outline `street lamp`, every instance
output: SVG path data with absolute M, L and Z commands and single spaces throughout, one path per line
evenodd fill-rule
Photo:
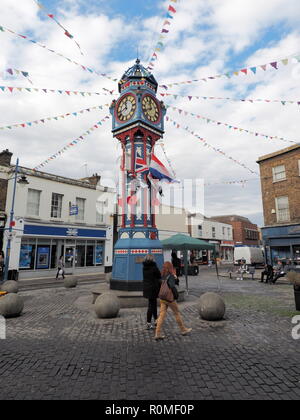
M 5 259 L 4 276 L 3 281 L 5 282 L 8 278 L 8 273 L 10 256 L 11 244 L 12 234 L 14 223 L 14 209 L 15 203 L 16 187 L 17 183 L 23 186 L 27 184 L 29 184 L 25 175 L 19 175 L 18 177 L 19 167 L 19 157 L 16 162 L 14 173 L 14 177 L 7 179 L 9 180 L 14 179 L 14 183 L 13 192 L 12 202 L 10 214 L 10 218 L 8 232 L 8 237 L 6 249 Z

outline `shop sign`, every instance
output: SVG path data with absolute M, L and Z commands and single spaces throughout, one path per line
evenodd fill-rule
M 296 234 L 300 234 L 300 225 L 296 226 L 294 226 L 288 227 L 288 234 L 294 235 Z
M 78 236 L 78 229 L 70 228 L 66 231 L 67 236 Z

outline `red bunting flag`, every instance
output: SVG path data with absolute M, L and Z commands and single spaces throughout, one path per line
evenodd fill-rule
M 176 9 L 170 5 L 169 6 L 168 11 L 170 11 L 174 13 L 176 13 Z

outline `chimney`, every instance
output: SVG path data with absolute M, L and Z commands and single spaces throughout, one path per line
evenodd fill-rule
M 0 154 L 0 165 L 9 166 L 11 165 L 11 160 L 13 153 L 9 152 L 9 150 L 7 149 L 5 150 L 3 150 Z
M 96 173 L 89 177 L 81 178 L 81 180 L 89 183 L 94 186 L 97 186 L 100 182 L 101 176 Z

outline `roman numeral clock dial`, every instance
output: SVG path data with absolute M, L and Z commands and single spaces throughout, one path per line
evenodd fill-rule
M 117 114 L 118 119 L 123 122 L 130 120 L 134 115 L 136 110 L 136 101 L 135 96 L 131 95 L 126 95 L 126 96 L 122 98 L 117 106 L 116 112 Z
M 154 123 L 158 122 L 160 117 L 160 113 L 159 108 L 156 102 L 151 96 L 147 95 L 143 97 L 142 103 L 142 107 L 145 117 L 150 121 Z

